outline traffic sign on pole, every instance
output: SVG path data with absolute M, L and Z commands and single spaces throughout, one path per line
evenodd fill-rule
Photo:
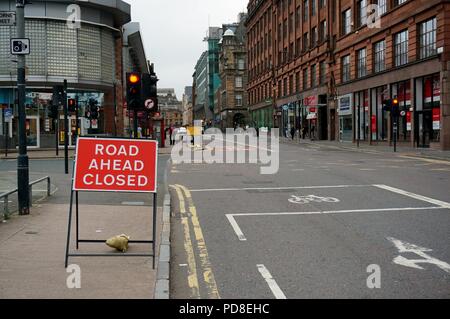
M 14 55 L 28 55 L 31 53 L 30 48 L 30 39 L 26 38 L 14 38 L 12 39 L 11 40 L 11 54 Z
M 0 11 L 0 26 L 14 26 L 16 23 L 16 13 L 13 11 Z

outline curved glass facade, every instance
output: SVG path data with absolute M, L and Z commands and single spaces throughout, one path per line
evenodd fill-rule
M 31 53 L 26 59 L 28 76 L 30 81 L 46 81 L 45 78 L 49 77 L 66 78 L 79 83 L 85 82 L 112 85 L 113 81 L 115 61 L 114 52 L 114 41 L 113 30 L 96 25 L 82 24 L 81 29 L 69 29 L 64 21 L 36 19 L 26 19 L 26 33 L 31 41 Z M 0 81 L 10 81 L 11 76 L 16 74 L 16 65 L 13 61 L 15 57 L 10 54 L 9 42 L 15 35 L 15 27 L 0 26 Z

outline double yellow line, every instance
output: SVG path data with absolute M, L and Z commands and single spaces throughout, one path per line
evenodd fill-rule
M 184 248 L 187 256 L 188 268 L 188 284 L 191 291 L 191 296 L 194 298 L 200 299 L 200 292 L 199 279 L 197 275 L 197 264 L 194 252 L 194 246 L 191 237 L 190 224 L 192 224 L 196 245 L 196 249 L 198 254 L 200 265 L 201 278 L 207 291 L 207 298 L 212 299 L 220 299 L 220 297 L 210 261 L 205 241 L 199 220 L 196 208 L 193 202 L 192 196 L 189 190 L 185 187 L 181 185 L 172 185 L 171 187 L 176 191 L 178 197 L 182 223 L 184 231 Z M 187 212 L 187 206 L 190 214 L 190 217 Z

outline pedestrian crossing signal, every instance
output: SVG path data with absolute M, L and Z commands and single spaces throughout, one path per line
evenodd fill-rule
M 76 100 L 74 99 L 68 99 L 68 108 L 69 112 L 73 113 L 76 112 Z

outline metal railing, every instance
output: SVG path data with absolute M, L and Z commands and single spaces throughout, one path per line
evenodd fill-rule
M 11 191 L 6 193 L 0 194 L 0 203 L 3 198 L 3 202 L 4 206 L 3 208 L 4 212 L 3 211 L 4 219 L 6 220 L 8 219 L 10 214 L 9 209 L 9 197 L 14 194 L 18 192 L 18 189 L 15 189 Z M 45 181 L 47 181 L 47 196 L 50 197 L 51 195 L 51 178 L 48 176 L 46 176 L 29 184 L 29 190 L 30 202 L 32 205 L 33 191 L 32 192 L 33 188 L 34 185 L 39 184 Z

